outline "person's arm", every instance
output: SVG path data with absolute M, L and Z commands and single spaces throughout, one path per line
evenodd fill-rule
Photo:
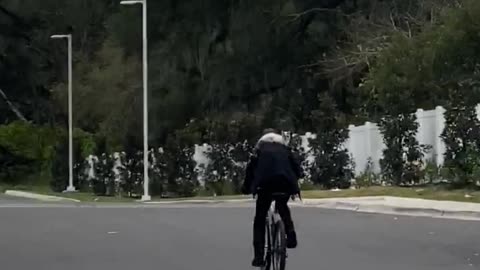
M 251 157 L 250 160 L 247 165 L 246 170 L 245 178 L 244 182 L 242 186 L 242 193 L 246 195 L 249 194 L 253 193 L 252 192 L 251 188 L 254 177 L 254 173 L 257 161 L 257 159 L 255 155 Z

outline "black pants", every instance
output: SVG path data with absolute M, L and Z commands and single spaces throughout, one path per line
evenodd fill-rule
M 272 193 L 265 191 L 258 194 L 257 193 L 256 210 L 254 221 L 253 236 L 253 243 L 256 256 L 262 256 L 264 251 L 265 241 L 265 237 L 266 217 L 269 209 L 273 200 Z M 280 198 L 276 198 L 276 206 L 281 217 L 284 223 L 287 234 L 290 232 L 294 231 L 294 226 L 289 208 L 287 204 L 290 197 Z

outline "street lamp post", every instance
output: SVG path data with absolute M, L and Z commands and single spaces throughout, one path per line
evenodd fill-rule
M 147 0 L 128 0 L 119 2 L 123 5 L 127 5 L 142 4 L 143 12 L 143 144 L 144 166 L 144 194 L 141 199 L 143 201 L 147 201 L 151 200 L 151 196 L 149 194 L 149 186 L 148 163 L 148 58 L 148 51 L 147 28 Z
M 75 192 L 76 190 L 73 184 L 73 138 L 72 105 L 72 87 L 73 89 L 72 82 L 72 34 L 66 35 L 52 35 L 51 38 L 54 39 L 61 39 L 66 38 L 68 42 L 68 130 L 69 152 L 69 184 L 67 188 L 64 192 Z

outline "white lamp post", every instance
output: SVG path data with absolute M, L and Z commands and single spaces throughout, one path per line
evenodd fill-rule
M 76 190 L 73 184 L 73 134 L 72 111 L 72 54 L 72 34 L 66 35 L 52 35 L 51 38 L 54 39 L 61 39 L 66 38 L 68 42 L 68 124 L 69 156 L 69 184 L 67 188 L 64 192 L 75 192 Z
M 147 26 L 147 0 L 128 0 L 119 2 L 123 5 L 127 5 L 142 4 L 143 10 L 143 128 L 143 136 L 144 172 L 144 194 L 141 200 L 143 201 L 147 201 L 151 200 L 151 196 L 149 194 L 149 186 L 148 163 L 148 58 L 148 53 Z

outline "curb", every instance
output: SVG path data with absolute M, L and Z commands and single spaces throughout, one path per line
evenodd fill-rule
M 55 196 L 45 195 L 34 193 L 21 191 L 11 190 L 6 190 L 4 194 L 10 196 L 15 197 L 19 197 L 23 198 L 34 199 L 43 201 L 56 202 L 65 202 L 65 201 L 78 203 L 82 201 L 74 199 L 68 198 Z
M 343 210 L 361 213 L 384 214 L 392 214 L 408 216 L 439 218 L 450 219 L 471 220 L 480 221 L 480 212 L 470 211 L 456 211 L 444 210 L 429 208 L 398 207 L 374 204 L 367 205 L 363 205 L 359 203 L 337 202 L 332 203 L 328 202 L 327 203 L 311 204 L 307 205 L 307 207 L 314 207 L 328 209 L 332 209 Z
M 233 199 L 231 200 L 186 200 L 166 201 L 152 201 L 142 202 L 143 204 L 158 205 L 162 205 L 181 204 L 211 204 L 232 203 L 242 203 L 255 201 L 252 199 Z
M 412 200 L 409 198 L 402 198 L 383 196 L 374 196 L 370 197 L 331 198 L 321 199 L 305 199 L 302 201 L 295 201 L 290 204 L 296 207 L 308 207 L 329 209 L 342 210 L 361 213 L 382 214 L 388 214 L 424 217 L 452 219 L 467 220 L 480 220 L 480 211 L 473 211 L 465 210 L 456 211 L 452 210 L 438 209 L 427 207 L 402 206 L 388 205 L 391 200 Z M 199 200 L 167 201 L 160 201 L 142 202 L 142 204 L 149 205 L 178 205 L 199 204 L 209 205 L 233 203 L 241 203 L 254 202 L 254 199 L 211 200 L 207 199 Z

